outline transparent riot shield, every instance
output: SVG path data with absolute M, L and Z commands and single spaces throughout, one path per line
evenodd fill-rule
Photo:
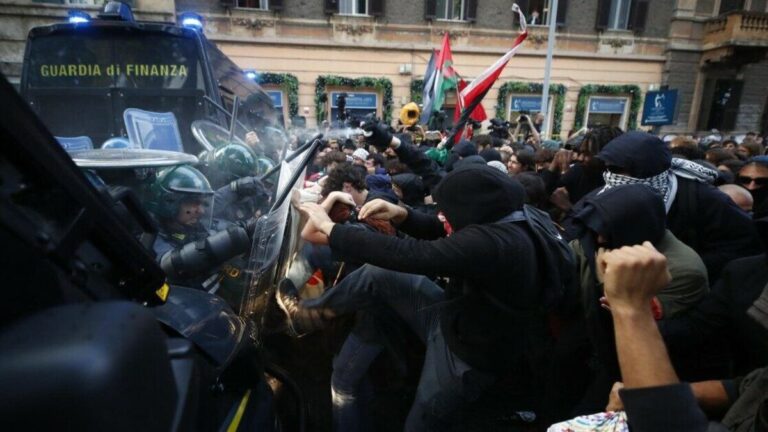
M 244 318 L 250 319 L 256 324 L 254 328 L 258 331 L 265 327 L 266 312 L 277 281 L 286 274 L 289 261 L 297 249 L 300 239 L 299 212 L 292 204 L 292 195 L 302 187 L 306 168 L 313 156 L 318 145 L 314 144 L 294 155 L 290 155 L 281 163 L 277 191 L 274 203 L 270 211 L 259 219 L 254 234 L 254 241 L 249 262 L 250 281 L 244 295 L 239 314 Z M 259 340 L 258 334 L 254 337 Z

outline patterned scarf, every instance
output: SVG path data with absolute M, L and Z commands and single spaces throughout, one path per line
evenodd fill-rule
M 668 212 L 671 205 L 671 201 L 674 200 L 674 193 L 671 178 L 674 178 L 674 174 L 669 170 L 663 172 L 655 176 L 647 178 L 637 178 L 624 175 L 616 174 L 606 170 L 603 175 L 605 186 L 600 192 L 601 193 L 615 186 L 631 184 L 645 184 L 660 194 L 664 199 L 665 205 Z
M 718 177 L 718 172 L 702 165 L 688 160 L 677 158 L 673 158 L 671 162 L 672 168 L 671 168 L 675 175 L 702 183 L 707 184 L 714 184 L 714 183 Z

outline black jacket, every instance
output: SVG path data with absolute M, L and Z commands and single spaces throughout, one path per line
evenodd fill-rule
M 539 293 L 535 277 L 537 269 L 533 243 L 526 228 L 517 223 L 471 225 L 448 237 L 442 237 L 444 233 L 442 223 L 436 218 L 409 211 L 409 216 L 399 229 L 415 238 L 399 238 L 352 229 L 338 224 L 334 227 L 330 237 L 331 248 L 338 256 L 354 258 L 384 268 L 409 273 L 448 276 L 450 281 L 440 318 L 443 333 L 451 350 L 460 358 L 478 369 L 494 372 L 499 372 L 509 368 L 544 331 L 544 320 L 539 314 Z M 505 310 L 513 309 L 520 313 L 514 317 Z M 495 305 L 496 300 L 503 304 L 501 308 Z
M 701 257 L 707 268 L 710 281 L 716 281 L 719 277 L 723 267 L 732 260 L 757 254 L 761 252 L 758 234 L 748 215 L 739 208 L 724 194 L 712 186 L 677 176 L 678 190 L 667 216 L 667 227 L 675 236 L 696 251 Z M 583 208 L 584 203 L 596 195 L 601 189 L 592 192 L 576 203 L 564 222 L 569 240 L 577 237 L 573 223 L 573 216 Z
M 742 375 L 768 364 L 768 338 L 765 331 L 760 325 L 747 315 L 746 311 L 761 294 L 768 281 L 768 261 L 765 254 L 733 261 L 724 269 L 720 280 L 701 303 L 683 315 L 660 323 L 660 329 L 674 361 L 699 352 L 706 345 L 716 345 L 730 350 L 734 365 L 734 374 Z
M 713 186 L 677 176 L 678 189 L 675 199 L 667 216 L 667 225 L 676 237 L 698 252 L 707 267 L 710 281 L 716 281 L 725 265 L 735 259 L 758 254 L 761 250 L 758 234 L 749 216 L 734 204 L 730 198 Z

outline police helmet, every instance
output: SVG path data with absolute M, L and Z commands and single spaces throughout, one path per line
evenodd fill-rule
M 147 205 L 148 210 L 161 220 L 175 219 L 183 202 L 189 200 L 209 200 L 214 193 L 208 180 L 199 170 L 187 165 L 179 165 L 163 169 L 157 173 L 156 180 L 149 186 Z
M 261 176 L 265 174 L 276 166 L 275 162 L 270 159 L 266 157 L 261 157 L 257 159 L 255 172 L 257 176 Z
M 253 151 L 247 147 L 242 145 L 233 143 L 221 147 L 215 150 L 213 156 L 212 169 L 216 170 L 219 174 L 229 176 L 228 181 L 247 176 L 255 175 L 257 165 L 257 158 Z

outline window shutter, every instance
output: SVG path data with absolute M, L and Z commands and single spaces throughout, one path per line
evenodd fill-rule
M 640 33 L 644 32 L 646 23 L 649 5 L 648 0 L 634 0 L 631 5 L 628 27 L 629 30 L 632 30 L 636 33 Z
M 471 22 L 475 22 L 477 14 L 477 6 L 478 0 L 465 0 L 465 15 L 464 17 L 466 21 Z
M 335 14 L 339 12 L 339 5 L 337 0 L 324 0 L 324 12 L 327 14 Z
M 380 17 L 384 16 L 385 10 L 385 0 L 369 0 L 369 15 L 376 17 Z
M 608 28 L 611 2 L 611 0 L 598 0 L 597 11 L 596 23 L 595 28 L 599 31 L 603 31 Z
M 568 8 L 568 0 L 559 0 L 558 3 L 557 20 L 556 22 L 558 26 L 564 26 L 566 23 L 566 16 Z
M 526 17 L 528 19 L 531 11 L 530 8 L 530 1 L 528 0 L 516 0 L 513 2 L 518 5 L 520 9 Z M 518 23 L 519 19 L 517 14 L 513 13 L 514 17 L 513 22 Z
M 436 17 L 436 0 L 425 0 L 425 20 L 426 20 L 430 21 L 435 19 Z
M 283 10 L 283 0 L 269 0 L 268 4 L 269 10 L 278 12 Z

